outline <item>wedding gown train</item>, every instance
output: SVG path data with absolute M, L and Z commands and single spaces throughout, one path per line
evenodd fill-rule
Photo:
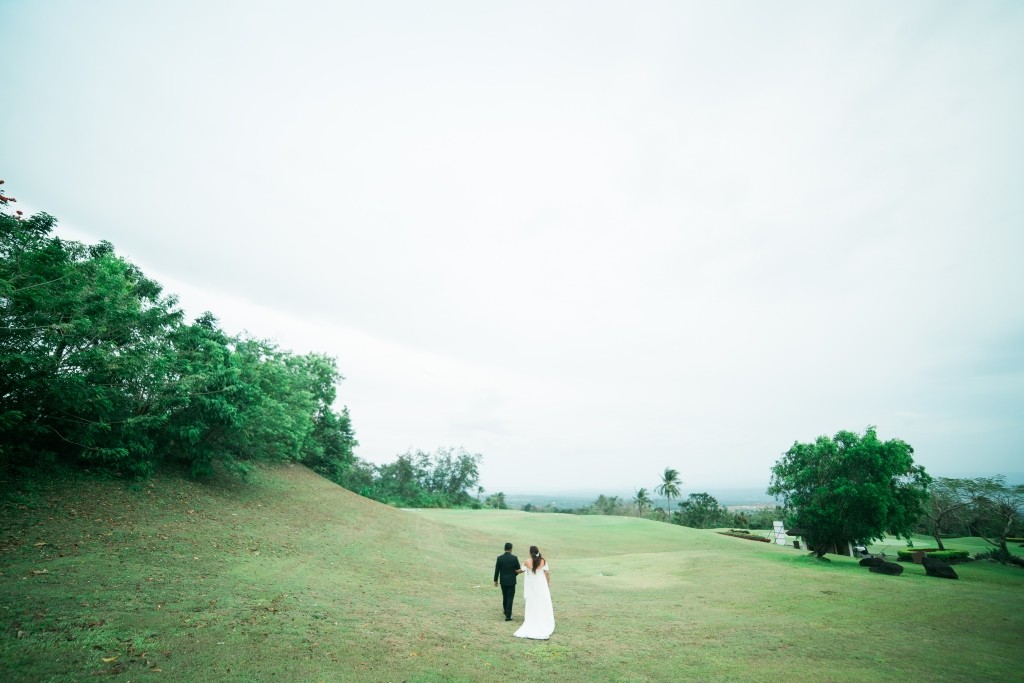
M 549 586 L 546 575 L 549 568 L 546 561 L 542 568 L 536 573 L 529 569 L 522 574 L 524 582 L 525 615 L 523 624 L 515 633 L 515 637 L 535 639 L 549 639 L 555 628 L 555 623 Z

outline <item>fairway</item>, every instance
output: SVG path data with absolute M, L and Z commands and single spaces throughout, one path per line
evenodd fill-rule
M 0 536 L 0 659 L 4 681 L 122 680 L 127 681 L 487 681 L 500 679 L 577 681 L 782 680 L 856 681 L 922 676 L 939 681 L 1020 680 L 1019 648 L 1024 636 L 1024 571 L 983 562 L 957 566 L 959 582 L 926 578 L 921 567 L 909 564 L 901 577 L 876 576 L 845 557 L 822 564 L 799 551 L 636 518 L 539 514 L 510 511 L 396 510 L 351 494 L 297 465 L 263 469 L 249 485 L 223 478 L 203 484 L 162 474 L 143 484 L 73 478 L 35 483 L 4 495 Z M 500 593 L 491 583 L 494 559 L 507 539 L 521 556 L 535 543 L 550 561 L 557 630 L 550 641 L 522 641 L 511 636 L 522 618 L 522 597 L 516 599 L 513 624 L 502 621 Z

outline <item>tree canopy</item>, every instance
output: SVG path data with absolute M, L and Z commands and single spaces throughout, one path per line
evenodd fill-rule
M 728 524 L 731 520 L 727 509 L 719 504 L 718 500 L 708 493 L 703 492 L 689 494 L 686 500 L 679 503 L 679 520 L 682 525 L 702 529 L 711 528 Z
M 318 354 L 296 355 L 265 340 L 226 334 L 210 312 L 188 323 L 176 300 L 105 242 L 90 246 L 53 236 L 57 220 L 43 212 L 27 218 L 7 208 L 14 199 L 0 192 L 0 469 L 11 471 L 36 468 L 58 460 L 114 471 L 146 475 L 163 461 L 181 462 L 194 474 L 208 474 L 217 463 L 241 473 L 256 461 L 299 461 L 336 480 L 353 464 L 356 441 L 347 410 L 335 411 L 336 386 L 342 379 L 333 358 Z
M 473 498 L 471 492 L 476 490 L 479 479 L 479 464 L 482 458 L 481 454 L 472 454 L 461 448 L 439 448 L 433 454 L 419 450 L 407 452 L 399 456 L 394 462 L 376 466 L 371 474 L 369 483 L 360 493 L 377 500 L 401 507 L 448 507 L 479 506 L 479 501 Z M 503 492 L 499 503 L 504 504 Z
M 874 427 L 868 427 L 863 435 L 842 430 L 833 437 L 819 436 L 814 443 L 795 443 L 772 468 L 772 478 L 768 493 L 782 499 L 791 527 L 799 527 L 808 543 L 820 557 L 850 542 L 864 542 L 883 537 L 886 533 L 909 534 L 920 514 L 928 495 L 927 488 L 932 479 L 923 468 L 914 464 L 912 446 L 901 440 L 879 441 Z

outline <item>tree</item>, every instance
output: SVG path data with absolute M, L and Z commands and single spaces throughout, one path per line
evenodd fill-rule
M 705 492 L 689 494 L 687 500 L 679 503 L 681 524 L 690 527 L 703 529 L 715 527 L 728 516 L 728 511 L 712 496 Z
M 52 236 L 57 220 L 43 213 L 27 218 L 5 209 L 13 199 L 0 192 L 0 469 L 19 470 L 60 458 L 102 469 L 147 475 L 163 460 L 181 461 L 196 475 L 210 474 L 216 463 L 243 474 L 251 461 L 300 461 L 337 481 L 354 466 L 356 443 L 347 411 L 334 412 L 335 386 L 342 378 L 333 359 L 319 354 L 295 355 L 268 341 L 227 335 L 209 312 L 187 325 L 174 297 L 163 295 L 161 286 L 117 254 L 107 241 L 90 246 Z M 452 468 L 469 477 L 458 462 Z
M 441 448 L 432 454 L 419 450 L 400 455 L 395 462 L 377 466 L 372 488 L 368 497 L 402 507 L 453 507 L 468 506 L 477 502 L 470 493 L 477 490 L 481 454 L 471 454 L 463 449 Z
M 940 477 L 933 482 L 930 488 L 928 501 L 924 508 L 923 519 L 927 521 L 929 531 L 934 538 L 939 550 L 945 550 L 941 537 L 943 530 L 947 528 L 950 523 L 966 512 L 972 504 L 972 498 L 969 489 L 970 483 L 964 480 Z
M 165 356 L 167 333 L 180 323 L 182 315 L 173 297 L 163 297 L 160 285 L 144 276 L 135 266 L 117 256 L 109 242 L 89 246 L 51 236 L 57 220 L 42 212 L 29 218 L 0 210 L 0 442 L 0 466 L 35 466 L 41 458 L 58 457 L 145 474 L 155 454 L 151 437 L 163 416 L 146 409 L 163 386 L 162 360 Z
M 207 312 L 190 325 L 181 325 L 169 334 L 170 349 L 163 364 L 164 384 L 149 412 L 163 416 L 164 422 L 156 437 L 160 451 L 188 466 L 193 475 L 209 475 L 216 462 L 244 475 L 252 461 L 299 461 L 340 484 L 344 470 L 354 463 L 353 449 L 357 444 L 346 409 L 336 414 L 331 407 L 336 395 L 335 385 L 341 379 L 333 359 L 315 354 L 297 356 L 268 341 L 230 336 L 221 331 L 216 318 Z
M 628 508 L 625 508 L 622 500 L 617 496 L 607 496 L 601 493 L 596 500 L 591 505 L 584 509 L 584 514 L 615 515 L 620 515 L 626 512 Z
M 509 509 L 506 500 L 506 495 L 502 492 L 498 492 L 490 495 L 486 499 L 485 504 L 489 507 L 497 509 Z
M 792 513 L 792 523 L 803 530 L 804 537 L 819 557 L 854 542 L 866 542 L 883 537 L 888 532 L 908 536 L 927 499 L 927 488 L 931 479 L 922 467 L 913 464 L 913 447 L 901 440 L 879 441 L 874 427 L 868 427 L 863 436 L 847 431 L 840 431 L 831 439 L 822 435 L 813 443 L 795 443 L 772 468 L 772 478 L 768 493 L 782 498 L 785 508 Z
M 639 517 L 643 516 L 644 509 L 650 507 L 652 503 L 646 488 L 640 488 L 636 492 L 632 502 L 636 505 Z
M 425 490 L 424 483 L 427 476 L 424 463 L 409 451 L 398 456 L 393 463 L 387 463 L 377 466 L 374 481 L 374 493 L 372 497 L 380 501 L 400 506 L 428 506 L 428 502 L 424 499 Z
M 1010 560 L 1011 555 L 1007 547 L 1007 539 L 1021 520 L 1021 515 L 1024 508 L 1024 485 L 1007 486 L 1004 475 L 993 477 L 978 478 L 966 481 L 966 488 L 976 509 L 982 520 L 987 523 L 980 533 L 985 540 L 999 549 L 994 556 L 1004 563 Z
M 666 467 L 661 477 L 661 483 L 654 488 L 655 492 L 663 496 L 667 499 L 667 509 L 671 512 L 671 500 L 680 496 L 680 485 L 682 482 L 679 477 L 679 471 Z
M 443 495 L 452 505 L 463 506 L 470 503 L 472 496 L 470 492 L 476 489 L 479 477 L 479 466 L 482 456 L 478 454 L 470 454 L 465 449 L 439 448 L 434 455 L 434 464 L 427 483 L 428 490 L 434 493 Z
M 302 462 L 311 469 L 331 480 L 344 486 L 349 472 L 355 464 L 354 448 L 358 445 L 346 405 L 340 413 L 327 409 L 316 416 L 313 430 L 303 448 Z

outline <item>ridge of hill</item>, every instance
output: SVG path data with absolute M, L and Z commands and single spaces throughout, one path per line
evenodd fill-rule
M 165 474 L 137 483 L 69 475 L 25 482 L 0 494 L 0 678 L 5 681 L 90 680 L 98 675 L 125 681 L 484 681 L 510 677 L 566 681 L 702 679 L 752 681 L 797 675 L 841 681 L 863 681 L 868 670 L 896 677 L 912 676 L 948 642 L 967 654 L 928 669 L 931 680 L 1006 680 L 1016 675 L 1024 621 L 1024 574 L 1018 569 L 977 562 L 959 567 L 961 582 L 930 580 L 912 564 L 902 577 L 880 577 L 843 558 L 822 564 L 795 550 L 642 519 L 486 510 L 397 510 L 352 494 L 300 466 L 261 467 L 248 484 L 223 476 L 202 483 Z M 550 642 L 519 641 L 501 615 L 500 596 L 490 583 L 494 559 L 507 539 L 521 552 L 535 542 L 551 561 L 557 630 Z M 522 619 L 521 595 L 513 613 Z
M 471 544 L 471 532 L 446 540 L 436 525 L 346 491 L 299 465 L 262 468 L 248 484 L 225 476 L 204 483 L 165 474 L 139 484 L 84 478 L 35 481 L 27 490 L 7 495 L 0 530 L 0 580 L 4 587 L 0 615 L 17 637 L 0 645 L 5 680 L 46 680 L 49 675 L 125 674 L 133 680 L 158 679 L 228 678 L 251 669 L 253 647 L 278 664 L 265 672 L 294 680 L 332 679 L 342 662 L 373 679 L 383 663 L 363 654 L 382 637 L 389 651 L 396 644 L 394 634 L 381 632 L 375 625 L 387 620 L 398 632 L 416 631 L 418 639 L 430 639 L 436 615 L 423 608 L 444 571 L 438 564 L 450 542 Z

